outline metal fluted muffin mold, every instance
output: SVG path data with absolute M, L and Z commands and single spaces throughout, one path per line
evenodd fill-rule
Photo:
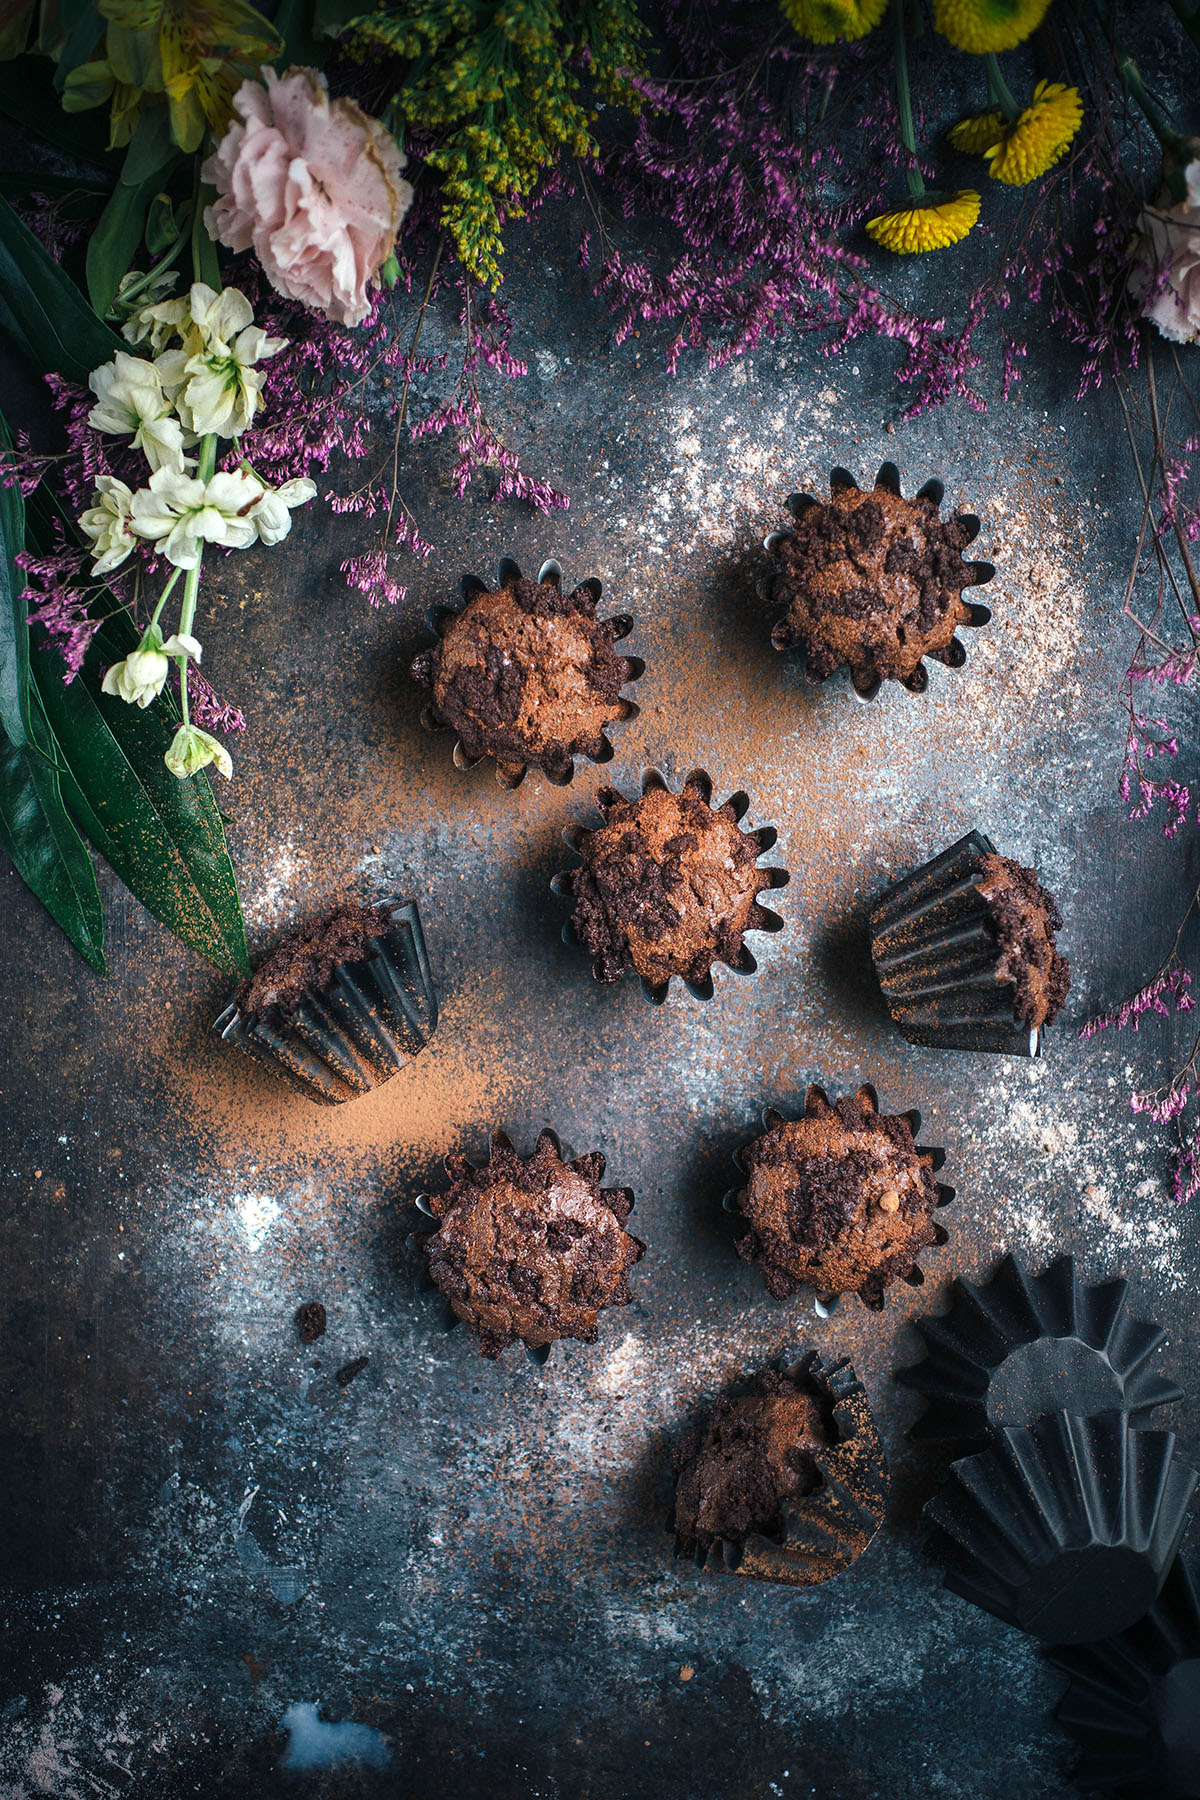
M 985 1051 L 1038 1058 L 1042 1054 L 1047 1027 L 1028 1025 L 1015 1017 L 1016 986 L 995 978 L 1002 947 L 989 925 L 989 907 L 976 886 L 986 857 L 998 854 L 990 839 L 975 829 L 884 892 L 870 913 L 870 944 L 875 971 L 895 1023 L 906 1040 L 924 1047 Z
M 1083 1750 L 1076 1778 L 1082 1788 L 1123 1800 L 1194 1800 L 1200 1792 L 1200 1579 L 1196 1568 L 1180 1555 L 1172 1565 L 1158 1599 L 1142 1619 L 1122 1633 L 1085 1646 L 1055 1646 L 1045 1652 L 1046 1660 L 1068 1678 L 1068 1688 L 1055 1710 L 1056 1720 Z
M 1087 1417 L 1060 1411 L 1031 1426 L 1001 1428 L 992 1448 L 953 1463 L 947 1487 L 926 1505 L 925 1512 L 937 1529 L 932 1546 L 945 1560 L 944 1586 L 1028 1634 L 1059 1644 L 1085 1643 L 1125 1630 L 1145 1614 L 1158 1596 L 1185 1529 L 1198 1473 L 1176 1456 L 1174 1433 L 1132 1428 L 1126 1413 L 1112 1410 Z
M 410 1240 L 422 1253 L 424 1284 L 443 1301 L 444 1329 L 449 1332 L 464 1328 L 473 1334 L 484 1355 L 493 1360 L 514 1343 L 520 1343 L 531 1361 L 541 1366 L 547 1362 L 555 1343 L 569 1341 L 592 1343 L 597 1333 L 563 1331 L 544 1343 L 532 1343 L 510 1327 L 507 1339 L 498 1341 L 498 1347 L 486 1348 L 490 1335 L 480 1322 L 460 1315 L 442 1287 L 433 1277 L 428 1250 L 449 1214 L 437 1210 L 429 1194 L 417 1194 L 412 1202 L 421 1214 L 433 1222 L 435 1230 Z M 598 1188 L 600 1197 L 635 1250 L 611 1296 L 596 1304 L 595 1317 L 633 1299 L 627 1284 L 627 1274 L 645 1255 L 646 1245 L 627 1230 L 628 1216 L 635 1208 L 635 1194 L 628 1186 Z M 528 1164 L 547 1143 L 567 1169 L 588 1175 L 598 1185 L 605 1171 L 606 1159 L 599 1151 L 578 1158 L 553 1129 L 542 1128 L 530 1157 L 519 1159 Z M 443 1168 L 452 1186 L 466 1171 L 479 1172 L 490 1164 L 498 1152 L 514 1152 L 512 1140 L 503 1130 L 490 1130 L 488 1153 L 481 1163 L 472 1162 L 464 1155 L 451 1153 L 443 1159 Z
M 831 1410 L 837 1440 L 810 1455 L 822 1481 L 814 1493 L 785 1502 L 781 1510 L 784 1531 L 781 1541 L 753 1531 L 740 1541 L 721 1539 L 690 1552 L 676 1536 L 676 1555 L 692 1554 L 698 1568 L 803 1587 L 821 1584 L 847 1569 L 866 1551 L 885 1521 L 890 1478 L 885 1452 L 862 1385 L 848 1357 L 826 1366 L 815 1351 L 807 1351 L 793 1370 L 785 1370 L 799 1385 L 815 1390 Z
M 602 765 L 612 760 L 614 752 L 608 733 L 619 729 L 638 715 L 640 708 L 632 699 L 620 696 L 621 714 L 602 729 L 600 753 L 592 757 L 575 749 L 565 759 L 565 767 L 551 770 L 533 756 L 505 763 L 496 756 L 495 778 L 500 786 L 511 791 L 520 785 L 531 766 L 537 768 L 553 785 L 568 786 L 573 779 L 576 757 Z M 425 622 L 436 640 L 440 641 L 451 621 L 459 617 L 476 594 L 500 591 L 524 578 L 518 562 L 506 557 L 499 561 L 496 580 L 491 586 L 479 575 L 469 574 L 460 579 L 461 605 L 439 604 L 426 609 Z M 487 759 L 491 753 L 471 754 L 458 736 L 452 751 L 453 762 L 460 770 L 469 771 Z M 557 559 L 547 559 L 541 566 L 535 580 L 560 590 L 564 573 Z M 439 717 L 433 701 L 423 706 L 419 719 L 423 727 L 432 732 L 452 731 L 454 727 Z M 603 622 L 611 628 L 614 644 L 628 637 L 635 622 L 631 614 L 618 614 Z M 625 670 L 623 686 L 638 681 L 646 670 L 643 658 L 628 655 L 620 659 Z M 577 584 L 598 602 L 602 591 L 602 583 L 594 577 Z
M 940 1147 L 918 1144 L 915 1139 L 922 1126 L 922 1115 L 918 1109 L 912 1108 L 894 1116 L 907 1119 L 913 1135 L 915 1154 L 932 1159 L 929 1165 L 932 1173 L 937 1174 L 945 1164 L 946 1152 Z M 814 1288 L 814 1310 L 820 1318 L 829 1318 L 838 1310 L 845 1295 L 837 1293 L 824 1293 Z M 743 1186 L 726 1191 L 722 1201 L 723 1211 L 735 1218 L 749 1222 L 742 1205 L 746 1190 Z M 895 1278 L 914 1288 L 925 1285 L 926 1275 L 919 1263 L 915 1260 L 910 1268 Z M 768 1132 L 789 1121 L 788 1116 L 773 1107 L 766 1107 L 761 1115 L 764 1131 Z M 885 1294 L 856 1291 L 858 1300 L 870 1311 L 882 1312 L 886 1304 Z M 956 1190 L 947 1184 L 936 1182 L 936 1209 L 940 1210 L 954 1201 Z M 749 1173 L 743 1158 L 756 1139 L 750 1139 L 734 1151 L 732 1160 L 742 1177 Z M 939 1220 L 933 1217 L 934 1248 L 939 1248 L 948 1241 L 949 1231 Z M 871 1083 L 862 1083 L 857 1091 L 860 1096 L 868 1097 L 873 1111 L 879 1111 L 877 1092 Z M 825 1090 L 811 1083 L 806 1093 L 806 1105 L 814 1094 L 829 1105 Z
M 931 650 L 926 653 L 953 670 L 962 667 L 967 659 L 967 648 L 956 635 L 943 650 Z M 896 464 L 886 460 L 879 468 L 873 486 L 902 498 L 900 474 Z M 864 702 L 874 701 L 883 685 L 883 677 L 859 678 L 851 671 L 850 680 L 855 697 Z M 797 521 L 812 507 L 826 504 L 807 492 L 790 494 L 783 503 Z M 981 586 L 993 578 L 995 570 L 991 562 L 963 560 L 970 577 L 963 586 Z M 757 583 L 757 595 L 769 605 L 777 604 L 778 568 L 769 568 Z M 980 628 L 991 621 L 991 608 L 979 602 L 964 601 L 969 616 L 960 623 L 967 628 Z M 846 469 L 834 466 L 830 475 L 831 491 L 865 492 Z M 912 693 L 922 693 L 928 688 L 928 674 L 923 658 L 911 674 L 897 681 Z M 918 491 L 916 499 L 927 499 L 939 508 L 945 492 L 944 482 L 932 477 Z M 794 530 L 785 528 L 769 533 L 762 544 L 771 559 L 776 559 L 780 545 L 794 536 Z M 974 540 L 982 526 L 975 514 L 961 512 L 952 516 L 965 530 L 967 544 Z M 776 651 L 793 651 L 782 620 L 774 626 L 770 639 Z M 805 674 L 815 684 L 830 678 L 813 673 L 806 662 Z
M 417 902 L 394 898 L 380 903 L 390 916 L 387 928 L 369 940 L 370 951 L 363 959 L 338 964 L 324 990 L 308 990 L 293 1012 L 274 1006 L 258 1014 L 243 1014 L 235 996 L 216 1020 L 212 1029 L 224 1040 L 282 1074 L 307 1097 L 321 1104 L 341 1104 L 387 1081 L 424 1048 L 438 1023 L 438 1002 Z
M 927 1346 L 924 1360 L 896 1372 L 896 1380 L 926 1397 L 926 1410 L 910 1431 L 914 1440 L 952 1442 L 964 1450 L 985 1447 L 1000 1427 L 1032 1425 L 1040 1416 L 1064 1409 L 1087 1415 L 1118 1407 L 1135 1427 L 1146 1426 L 1154 1409 L 1182 1398 L 1182 1389 L 1152 1365 L 1167 1336 L 1155 1322 L 1134 1317 L 1127 1308 L 1128 1284 L 1123 1278 L 1085 1286 L 1079 1281 L 1073 1257 L 1064 1254 L 1035 1276 L 1008 1254 L 988 1281 L 977 1285 L 960 1278 L 952 1284 L 948 1309 L 941 1315 L 912 1321 Z
M 704 769 L 694 769 L 686 775 L 678 791 L 693 787 L 707 806 L 718 812 L 728 806 L 739 829 L 750 808 L 750 798 L 744 790 L 734 792 L 719 806 L 713 804 L 713 781 Z M 639 976 L 643 996 L 653 1005 L 660 1005 L 667 1000 L 672 980 L 678 979 L 695 1000 L 706 1001 L 713 998 L 715 986 L 711 969 L 702 982 L 675 975 L 657 984 Z M 784 929 L 785 920 L 755 898 L 744 932 L 776 933 Z M 759 962 L 744 940 L 736 962 L 714 956 L 713 967 L 718 963 L 739 975 L 754 975 Z M 585 865 L 582 859 L 578 868 L 556 872 L 550 883 L 551 891 L 559 898 L 574 899 L 574 878 Z M 756 860 L 775 846 L 779 834 L 773 826 L 763 826 L 741 834 L 756 843 Z M 662 772 L 649 767 L 642 772 L 640 791 L 642 796 L 655 789 L 673 792 Z M 778 891 L 790 882 L 790 871 L 781 867 L 768 867 L 758 871 L 769 878 L 764 891 Z M 581 856 L 580 839 L 586 825 L 570 825 L 563 830 L 562 837 L 572 851 Z M 569 918 L 561 928 L 564 943 L 588 952 Z

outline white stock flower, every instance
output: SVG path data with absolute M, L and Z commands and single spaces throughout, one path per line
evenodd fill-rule
M 98 401 L 87 417 L 89 424 L 97 431 L 132 437 L 133 445 L 143 452 L 152 470 L 166 469 L 183 470 L 185 463 L 182 425 L 174 413 L 155 363 L 120 351 L 112 361 L 91 372 L 88 383 Z
M 226 747 L 208 733 L 191 724 L 180 724 L 164 759 L 167 767 L 178 779 L 186 779 L 210 763 L 228 780 L 232 775 L 232 762 Z
M 291 527 L 291 510 L 312 501 L 317 491 L 316 485 L 310 478 L 296 478 L 286 482 L 276 489 L 267 489 L 251 509 L 247 516 L 254 524 L 259 540 L 265 545 L 274 545 L 287 536 Z
M 229 438 L 238 436 L 248 428 L 261 406 L 265 373 L 255 365 L 276 355 L 288 340 L 269 337 L 261 327 L 254 325 L 251 305 L 239 289 L 227 288 L 218 293 L 204 283 L 195 283 L 189 292 L 187 322 L 179 328 L 183 347 L 164 351 L 155 361 L 162 382 L 188 430 L 202 436 L 210 433 Z
M 84 511 L 78 520 L 81 531 L 91 540 L 93 558 L 92 571 L 94 575 L 105 575 L 120 565 L 133 549 L 136 539 L 130 520 L 131 490 L 125 483 L 107 474 L 97 477 L 96 504 Z
M 152 476 L 148 487 L 135 493 L 131 506 L 132 527 L 139 535 L 153 541 L 155 550 L 175 566 L 184 570 L 198 567 L 205 542 L 242 549 L 254 542 L 258 532 L 247 516 L 264 492 L 262 484 L 244 470 L 216 473 L 206 482 L 176 471 L 162 469 Z
M 171 658 L 184 654 L 199 663 L 203 648 L 193 636 L 176 634 L 163 643 L 156 627 L 149 626 L 137 650 L 107 670 L 102 683 L 102 691 L 145 710 L 161 692 L 168 676 Z
M 152 354 L 156 355 L 163 350 L 173 336 L 182 336 L 189 317 L 189 306 L 186 298 L 173 298 L 143 305 L 122 326 L 123 334 L 128 341 L 136 344 L 148 341 Z

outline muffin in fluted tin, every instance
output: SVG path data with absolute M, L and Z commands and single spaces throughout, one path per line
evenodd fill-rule
M 412 676 L 433 694 L 421 717 L 429 729 L 452 729 L 458 734 L 453 759 L 463 769 L 492 756 L 500 785 L 514 789 L 532 766 L 558 786 L 571 782 L 575 756 L 602 763 L 612 759 L 608 730 L 638 713 L 635 703 L 622 695 L 622 686 L 643 674 L 642 659 L 619 655 L 614 646 L 633 629 L 630 615 L 597 618 L 601 583 L 593 578 L 565 590 L 558 562 L 544 562 L 535 581 L 525 577 L 516 562 L 505 558 L 492 585 L 473 575 L 463 579 L 463 606 L 434 608 L 428 618 L 438 642 L 413 660 Z
M 774 828 L 742 829 L 750 799 L 741 791 L 715 806 L 711 778 L 701 769 L 689 774 L 676 794 L 656 769 L 644 773 L 640 797 L 632 799 L 609 787 L 597 795 L 603 822 L 596 828 L 572 828 L 563 834 L 582 860 L 582 866 L 556 876 L 554 890 L 575 902 L 565 935 L 590 953 L 594 978 L 609 985 L 631 972 L 640 978 L 645 995 L 656 1003 L 666 998 L 671 980 L 678 977 L 696 998 L 712 998 L 714 966 L 721 962 L 741 974 L 754 973 L 758 963 L 744 940 L 749 932 L 781 930 L 783 922 L 758 896 L 788 883 L 786 869 L 758 867 L 758 857 L 777 842 Z
M 883 463 L 871 492 L 863 491 L 845 469 L 832 470 L 828 501 L 804 493 L 788 498 L 795 524 L 765 539 L 773 566 L 762 587 L 763 595 L 784 612 L 771 633 L 776 648 L 801 651 L 810 680 L 823 681 L 845 666 L 856 692 L 862 699 L 873 699 L 884 681 L 896 681 L 917 694 L 927 688 L 926 656 L 958 669 L 967 659 L 957 628 L 982 626 L 991 619 L 989 608 L 964 598 L 963 590 L 987 582 L 995 572 L 989 563 L 965 560 L 962 553 L 979 532 L 979 520 L 972 514 L 940 515 L 944 484 L 932 479 L 911 499 L 904 498 L 896 465 Z

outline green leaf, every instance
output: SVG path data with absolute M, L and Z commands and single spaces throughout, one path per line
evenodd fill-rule
M 31 703 L 28 630 L 25 608 L 19 597 L 23 582 L 14 560 L 25 544 L 24 506 L 18 486 L 0 486 L 0 726 L 0 836 L 21 876 L 99 974 L 105 973 L 102 914 L 91 859 L 63 804 L 56 766 L 55 746 L 43 711 Z M 10 449 L 11 439 L 6 423 L 0 415 L 0 443 Z
M 106 116 L 67 115 L 53 85 L 51 64 L 39 57 L 23 56 L 16 63 L 0 63 L 0 111 L 24 126 L 36 137 L 90 164 L 115 170 L 118 163 L 108 150 L 108 120 Z
M 105 33 L 105 22 L 89 0 L 88 4 L 70 9 L 75 15 L 69 26 L 66 37 L 58 57 L 54 80 L 55 88 L 60 94 L 69 75 L 77 68 L 86 62 Z M 62 23 L 68 24 L 65 15 Z
M 153 115 L 144 114 L 129 148 L 124 169 L 88 245 L 85 263 L 89 297 L 96 313 L 103 316 L 111 306 L 123 277 L 133 264 L 143 237 L 149 205 L 178 158 L 165 134 L 160 145 Z M 148 138 L 154 155 L 165 154 L 165 162 L 154 163 L 145 146 Z M 139 173 L 149 159 L 151 165 L 147 173 Z
M 93 369 L 109 361 L 126 345 L 96 315 L 79 290 L 4 199 L 0 198 L 0 328 L 37 374 L 57 372 L 84 384 Z
M 61 777 L 65 802 L 93 843 L 144 905 L 183 941 L 227 975 L 240 976 L 249 973 L 243 921 L 232 867 L 213 793 L 203 776 L 179 782 L 162 762 L 174 730 L 174 707 L 163 698 L 144 710 L 100 693 L 100 672 L 106 659 L 107 634 L 99 633 L 76 681 L 64 685 L 60 661 L 51 651 L 34 647 L 31 660 L 38 689 L 67 766 Z
M 58 777 L 50 757 L 34 748 L 19 749 L 0 737 L 0 837 L 23 881 L 40 900 L 98 974 L 105 975 L 103 918 L 93 866 L 85 845 L 64 806 Z M 46 730 L 46 741 L 52 752 L 52 739 Z
M 14 560 L 25 544 L 24 503 L 19 485 L 0 485 L 0 725 L 15 749 L 28 743 L 30 722 L 29 691 L 29 638 L 25 604 L 19 597 L 26 583 Z M 0 450 L 11 451 L 14 446 L 6 420 L 0 414 Z
M 181 231 L 170 196 L 164 192 L 157 192 L 151 198 L 144 235 L 147 252 L 155 262 L 178 242 Z

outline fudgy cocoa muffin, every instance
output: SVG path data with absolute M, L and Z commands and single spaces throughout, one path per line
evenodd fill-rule
M 1069 961 L 1056 949 L 1056 933 L 1064 923 L 1054 899 L 1040 884 L 1034 870 L 993 852 L 984 858 L 982 874 L 974 884 L 987 903 L 989 926 L 1001 951 L 995 969 L 996 982 L 1013 984 L 1015 1018 L 1037 1029 L 1053 1022 L 1063 1005 L 1070 985 Z
M 370 954 L 370 942 L 389 929 L 390 915 L 386 907 L 352 904 L 340 906 L 324 917 L 304 926 L 287 937 L 238 990 L 235 1003 L 244 1016 L 259 1015 L 275 1007 L 286 1013 L 293 1013 L 307 992 L 325 989 L 337 965 L 359 961 Z
M 426 1202 L 440 1228 L 424 1242 L 430 1276 L 456 1315 L 477 1333 L 482 1354 L 492 1359 L 518 1338 L 532 1349 L 544 1349 L 556 1340 L 569 1337 L 590 1343 L 596 1341 L 599 1312 L 632 1300 L 627 1273 L 646 1247 L 624 1229 L 634 1199 L 630 1189 L 600 1187 L 606 1159 L 597 1151 L 565 1163 L 553 1134 L 543 1132 L 530 1158 L 521 1159 L 504 1133 L 493 1133 L 489 1162 L 479 1170 L 458 1154 L 445 1158 L 451 1188 Z
M 687 777 L 678 795 L 650 777 L 640 798 L 631 802 L 614 789 L 601 789 L 597 800 L 605 821 L 599 828 L 579 831 L 574 841 L 584 864 L 567 878 L 575 904 L 571 924 L 576 936 L 592 955 L 595 978 L 607 984 L 634 970 L 650 988 L 661 988 L 674 976 L 702 984 L 718 960 L 738 969 L 756 966 L 743 943 L 747 930 L 777 928 L 778 920 L 758 903 L 758 894 L 787 880 L 785 873 L 757 867 L 757 858 L 774 840 L 774 831 L 742 831 L 735 797 L 714 809 L 709 779 L 698 771 Z
M 752 1377 L 749 1394 L 718 1399 L 705 1424 L 693 1430 L 677 1449 L 674 1460 L 676 1482 L 673 1524 L 679 1549 L 706 1551 L 718 1538 L 740 1544 L 751 1532 L 779 1539 L 785 1534 L 781 1512 L 785 1502 L 814 1492 L 822 1480 L 813 1455 L 828 1446 L 832 1433 L 819 1400 L 790 1377 L 770 1367 Z
M 418 682 L 432 689 L 431 722 L 456 729 L 465 753 L 474 760 L 491 755 L 515 780 L 527 765 L 539 766 L 553 781 L 569 781 L 575 754 L 600 761 L 606 755 L 604 728 L 630 715 L 633 705 L 621 699 L 621 685 L 641 671 L 641 664 L 616 654 L 613 641 L 629 629 L 628 618 L 596 619 L 599 583 L 589 582 L 564 593 L 555 580 L 535 581 L 516 574 L 492 591 L 474 591 L 462 611 L 445 619 L 437 645 L 415 658 L 411 670 Z
M 822 681 L 846 665 L 857 688 L 871 691 L 882 680 L 899 680 L 919 692 L 927 683 L 924 656 L 958 667 L 966 658 L 955 629 L 987 618 L 963 598 L 963 589 L 991 576 L 990 565 L 965 562 L 962 552 L 978 532 L 978 521 L 968 514 L 941 519 L 938 502 L 928 490 L 909 500 L 900 495 L 898 479 L 881 471 L 881 482 L 870 492 L 834 480 L 828 502 L 806 496 L 797 506 L 795 527 L 772 542 L 779 566 L 772 588 L 774 600 L 787 611 L 772 633 L 776 646 L 800 648 L 810 677 Z
M 880 1114 L 874 1090 L 868 1084 L 831 1104 L 822 1088 L 809 1087 L 801 1120 L 770 1119 L 766 1132 L 742 1150 L 739 1159 L 749 1178 L 735 1201 L 749 1228 L 736 1247 L 743 1259 L 759 1261 L 768 1292 L 785 1299 L 806 1286 L 827 1297 L 856 1291 L 870 1307 L 879 1307 L 885 1287 L 912 1270 L 921 1249 L 940 1240 L 931 1215 L 939 1203 L 932 1153 L 917 1150 L 909 1117 Z

